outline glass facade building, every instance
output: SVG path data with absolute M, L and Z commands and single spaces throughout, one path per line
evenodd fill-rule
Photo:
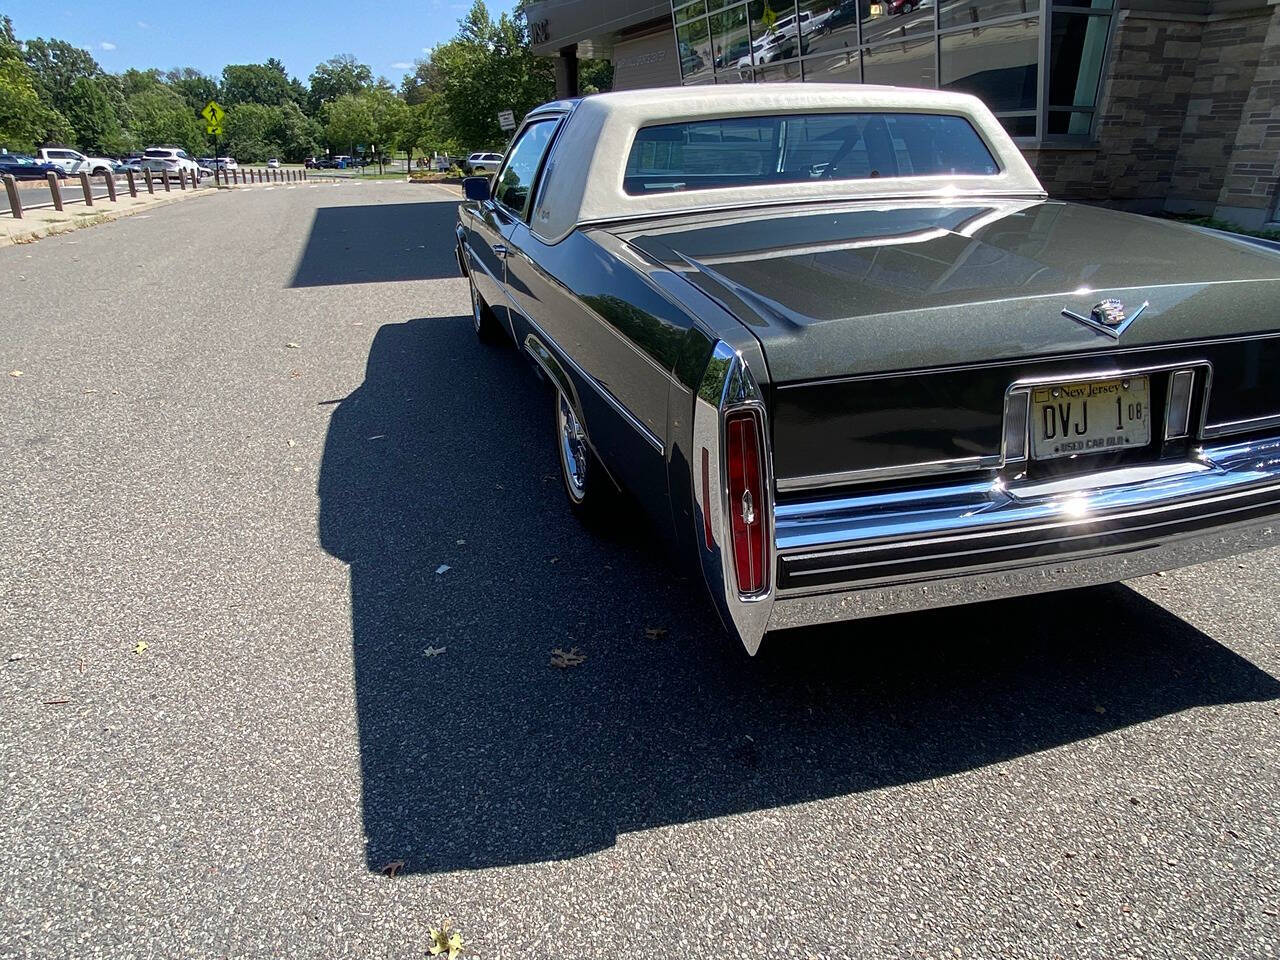
M 933 88 L 970 93 L 982 97 L 1013 137 L 1038 141 L 1085 140 L 1093 133 L 1101 79 L 1114 28 L 1113 0 L 815 0 L 674 0 L 672 14 L 683 84 L 798 81 L 862 83 Z

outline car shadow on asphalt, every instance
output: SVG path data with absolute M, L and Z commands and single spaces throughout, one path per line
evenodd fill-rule
M 354 674 L 368 868 L 403 860 L 407 871 L 434 872 L 560 859 L 606 848 L 625 832 L 922 781 L 1005 761 L 1196 707 L 1280 698 L 1280 683 L 1202 632 L 1122 585 L 772 635 L 754 660 L 724 639 L 699 582 L 687 578 L 633 516 L 620 517 L 616 536 L 592 535 L 575 524 L 562 500 L 552 439 L 550 396 L 512 350 L 479 346 L 465 317 L 438 317 L 383 325 L 373 341 L 364 382 L 333 410 L 320 474 L 319 536 L 326 551 L 350 564 Z M 552 650 L 577 647 L 586 660 L 576 667 L 551 666 Z
M 452 244 L 439 242 L 441 237 L 449 238 L 457 218 L 457 202 L 448 201 L 426 201 L 413 203 L 372 203 L 318 208 L 289 286 L 293 288 L 345 284 L 448 278 L 460 276 Z

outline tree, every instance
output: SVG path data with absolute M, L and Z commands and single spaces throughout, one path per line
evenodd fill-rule
M 225 136 L 220 144 L 220 150 L 225 154 L 247 162 L 259 163 L 279 154 L 280 150 L 276 137 L 278 126 L 278 107 L 254 103 L 242 103 L 228 109 L 223 123 Z
M 602 59 L 584 59 L 579 62 L 579 86 L 582 93 L 587 94 L 607 92 L 612 90 L 614 74 L 614 65 L 610 60 Z
M 290 162 L 300 162 L 317 153 L 324 132 L 319 123 L 306 116 L 298 104 L 291 101 L 276 109 L 276 130 L 275 135 L 279 144 L 278 155 Z
M 311 75 L 309 101 L 313 116 L 319 116 L 325 104 L 330 104 L 345 95 L 353 95 L 374 84 L 372 72 L 368 66 L 360 63 L 350 54 L 336 56 L 317 66 Z
M 430 94 L 422 101 L 407 108 L 408 116 L 401 145 L 410 150 L 419 150 L 425 153 L 435 153 L 456 154 L 462 151 L 461 146 L 454 140 L 441 94 Z
M 194 155 L 202 154 L 208 147 L 203 124 L 197 120 L 194 112 L 178 91 L 162 82 L 132 95 L 129 99 L 132 135 L 137 147 L 144 149 L 153 146 L 177 146 Z
M 229 65 L 222 70 L 222 96 L 225 106 L 247 103 L 269 105 L 279 105 L 292 100 L 289 81 L 279 61 L 265 64 Z
M 36 38 L 25 42 L 24 58 L 33 75 L 36 88 L 43 102 L 59 110 L 65 110 L 66 100 L 75 81 L 82 78 L 96 79 L 104 76 L 101 67 L 89 52 L 61 40 Z
M 69 139 L 71 130 L 64 117 L 41 101 L 33 73 L 23 58 L 21 50 L 13 33 L 10 18 L 0 15 L 0 144 L 16 150 L 30 150 L 46 139 Z
M 187 68 L 169 70 L 165 77 L 166 84 L 180 95 L 188 107 L 197 113 L 211 100 L 217 100 L 222 96 L 218 80 L 188 66 Z
M 396 150 L 404 139 L 409 120 L 409 110 L 403 101 L 394 93 L 388 89 L 377 87 L 361 95 L 368 98 L 373 129 L 371 144 L 379 161 L 380 171 L 382 166 L 381 161 L 384 152 Z
M 130 140 L 108 93 L 108 84 L 101 79 L 81 76 L 74 81 L 64 97 L 65 115 L 74 130 L 79 147 L 88 152 L 115 154 L 126 153 L 131 147 Z
M 326 124 L 325 133 L 328 143 L 342 151 L 355 151 L 356 145 L 372 142 L 376 133 L 375 122 L 370 98 L 348 92 L 325 106 Z
M 459 23 L 459 34 L 452 40 L 435 48 L 430 58 L 436 89 L 441 96 L 452 137 L 472 150 L 504 144 L 507 137 L 498 124 L 497 113 L 508 108 L 519 118 L 533 107 L 552 98 L 554 94 L 553 69 L 549 59 L 535 56 L 528 47 L 526 23 L 523 16 L 502 14 L 495 23 L 489 15 L 483 0 L 476 0 L 468 13 Z

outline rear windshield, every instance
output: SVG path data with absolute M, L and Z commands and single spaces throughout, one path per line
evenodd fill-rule
M 725 118 L 644 127 L 637 132 L 626 166 L 624 189 L 628 194 L 719 188 L 773 183 L 944 175 L 995 175 L 1000 171 L 991 153 L 966 118 L 949 115 L 869 113 L 842 113 Z
M 144 151 L 143 156 L 147 158 L 170 158 L 173 154 L 173 150 L 157 149 L 148 149 Z

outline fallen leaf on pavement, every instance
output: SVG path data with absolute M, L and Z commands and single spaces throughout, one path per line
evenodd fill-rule
M 19 378 L 23 376 L 23 371 L 14 369 L 10 371 L 9 375 L 15 378 Z
M 437 956 L 443 953 L 447 953 L 449 960 L 454 960 L 461 951 L 463 944 L 462 938 L 458 932 L 449 933 L 449 925 L 446 921 L 441 928 L 432 928 L 429 932 L 430 940 L 429 953 L 433 956 Z
M 284 346 L 288 349 L 297 349 L 301 346 L 296 342 L 287 342 Z
M 291 438 L 287 440 L 287 446 L 291 448 L 297 446 L 296 440 Z
M 644 629 L 646 636 L 650 639 L 656 639 L 665 636 L 668 630 L 664 627 L 649 627 Z
M 562 669 L 577 666 L 584 662 L 586 658 L 575 645 L 568 652 L 560 648 L 556 648 L 551 652 L 550 665 Z
M 428 646 L 424 651 L 424 656 L 429 657 L 434 657 L 445 653 L 447 647 L 436 648 L 432 646 Z
M 141 654 L 149 648 L 149 643 L 145 641 L 139 641 L 134 648 L 134 652 L 137 654 Z
M 396 860 L 386 864 L 381 868 L 381 872 L 388 877 L 395 877 L 399 871 L 403 869 L 405 865 L 405 861 L 401 860 Z

